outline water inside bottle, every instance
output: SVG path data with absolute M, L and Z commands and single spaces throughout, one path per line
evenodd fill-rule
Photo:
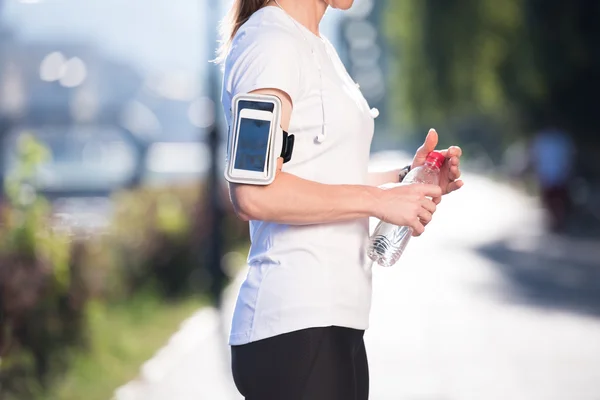
M 376 230 L 377 234 L 372 238 L 368 253 L 369 258 L 382 266 L 389 267 L 395 264 L 402 255 L 404 249 L 412 236 L 412 229 L 404 226 L 395 226 L 388 223 L 381 222 Z
M 372 237 L 368 251 L 369 258 L 380 265 L 385 267 L 389 267 L 395 264 L 401 257 L 405 248 L 412 237 L 413 232 L 412 228 L 404 226 L 397 226 L 381 221 L 376 228 Z M 420 183 L 437 185 L 439 181 L 439 175 L 441 162 L 436 162 L 435 157 L 428 160 L 425 165 L 414 169 L 405 177 L 404 182 L 409 183 Z

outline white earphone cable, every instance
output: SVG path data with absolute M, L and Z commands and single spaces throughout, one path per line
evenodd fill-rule
M 315 51 L 312 45 L 310 44 L 308 39 L 297 21 L 287 13 L 287 11 L 281 6 L 277 0 L 274 0 L 275 4 L 282 10 L 291 21 L 301 34 L 304 40 L 310 47 L 311 52 L 319 73 L 320 85 L 320 95 L 322 114 L 322 127 L 321 132 L 314 138 L 318 143 L 322 143 L 326 140 L 325 129 L 326 122 L 325 117 L 325 111 L 323 93 L 323 84 L 322 71 L 321 66 L 317 59 Z

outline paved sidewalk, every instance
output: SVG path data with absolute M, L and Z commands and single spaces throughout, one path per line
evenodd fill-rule
M 237 290 L 245 277 L 241 273 L 227 290 L 224 296 L 223 310 L 219 311 L 213 308 L 202 309 L 181 324 L 181 328 L 157 354 L 143 365 L 137 379 L 117 389 L 115 393 L 115 400 L 241 400 L 242 398 L 236 390 L 230 373 L 229 354 L 227 339 Z
M 397 265 L 390 269 L 375 268 L 371 326 L 366 336 L 371 368 L 371 400 L 600 400 L 600 262 L 600 244 L 545 236 L 541 232 L 541 213 L 535 201 L 507 187 L 482 177 L 466 175 L 466 188 L 444 200 L 426 235 L 413 241 Z M 219 326 L 219 316 L 215 310 L 201 311 L 184 324 L 168 345 L 143 367 L 139 379 L 119 389 L 116 394 L 117 400 L 240 400 L 233 387 L 228 368 L 228 355 L 225 340 L 239 280 L 228 290 L 224 326 Z
M 115 391 L 115 400 L 236 400 L 242 398 L 236 393 L 229 371 L 228 356 L 224 333 L 224 328 L 220 326 L 220 319 L 217 310 L 210 308 L 198 312 L 185 322 L 165 347 L 158 352 L 154 357 L 143 365 L 138 378 Z
M 374 298 L 370 329 L 366 337 L 370 356 L 372 376 L 372 400 L 493 400 L 497 399 L 526 400 L 600 400 L 600 297 L 586 299 L 588 278 L 600 294 L 600 264 L 593 246 L 544 236 L 541 232 L 542 216 L 536 202 L 484 178 L 468 177 L 464 192 L 450 197 L 442 203 L 436 220 L 428 230 L 427 237 L 415 240 L 395 268 L 374 270 Z M 572 287 L 571 299 L 560 289 L 564 285 Z M 584 265 L 591 276 L 580 275 L 578 264 Z M 547 275 L 559 272 L 553 284 L 549 284 Z M 559 260 L 552 266 L 550 260 Z

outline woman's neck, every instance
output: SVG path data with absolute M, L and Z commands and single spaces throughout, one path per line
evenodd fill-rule
M 303 25 L 317 36 L 320 36 L 319 25 L 327 9 L 328 5 L 322 0 L 277 0 L 281 6 L 290 16 Z M 271 5 L 277 6 L 277 4 L 272 0 Z

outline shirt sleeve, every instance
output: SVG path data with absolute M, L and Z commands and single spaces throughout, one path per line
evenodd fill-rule
M 253 35 L 245 34 L 233 43 L 225 68 L 227 77 L 226 86 L 232 98 L 236 95 L 242 93 L 247 93 L 260 89 L 277 89 L 286 93 L 291 99 L 293 104 L 300 97 L 301 87 L 300 80 L 301 60 L 296 45 L 296 40 L 292 35 L 282 32 L 275 33 Z

